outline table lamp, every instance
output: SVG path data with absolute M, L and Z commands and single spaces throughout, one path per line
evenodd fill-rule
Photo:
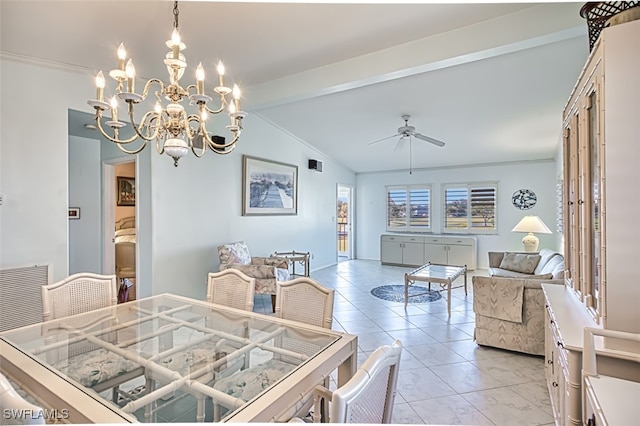
M 549 234 L 553 233 L 549 229 L 539 217 L 530 215 L 523 217 L 520 221 L 512 230 L 512 232 L 526 232 L 527 234 L 522 240 L 525 252 L 538 252 L 539 240 L 533 233 L 544 233 Z

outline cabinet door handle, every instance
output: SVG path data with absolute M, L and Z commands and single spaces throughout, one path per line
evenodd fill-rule
M 553 381 L 555 382 L 552 382 L 552 386 L 554 387 L 558 387 L 559 386 L 557 382 Z
M 584 200 L 578 200 L 578 205 L 583 205 L 584 204 Z
M 562 342 L 558 341 L 557 344 L 558 347 L 560 348 L 564 348 L 564 346 Z
M 551 359 L 546 362 L 551 365 L 552 363 L 553 365 L 553 359 L 552 361 Z

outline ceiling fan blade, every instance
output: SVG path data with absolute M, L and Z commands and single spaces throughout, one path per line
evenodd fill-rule
M 399 133 L 397 133 L 395 134 L 381 139 L 368 143 L 368 145 L 370 145 L 374 144 L 390 139 L 399 135 Z
M 394 150 L 395 151 L 400 151 L 403 147 L 405 143 L 405 142 L 408 137 L 402 136 L 398 141 Z
M 414 133 L 413 136 L 424 141 L 431 143 L 437 146 L 441 147 L 445 146 L 445 143 L 436 139 L 423 135 L 419 133 Z

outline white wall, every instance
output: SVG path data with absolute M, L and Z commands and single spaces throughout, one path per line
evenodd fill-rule
M 357 175 L 356 209 L 356 257 L 363 259 L 380 259 L 380 234 L 386 233 L 386 198 L 385 185 L 422 183 L 432 185 L 432 227 L 434 235 L 441 232 L 442 218 L 442 196 L 441 185 L 447 183 L 481 182 L 498 181 L 497 212 L 498 235 L 476 235 L 478 244 L 478 268 L 485 270 L 488 266 L 487 251 L 521 251 L 523 234 L 509 232 L 524 215 L 538 215 L 555 234 L 556 224 L 556 168 L 554 160 L 547 161 L 489 165 L 484 166 L 414 170 L 412 175 L 408 171 L 394 172 L 366 173 Z M 516 209 L 511 202 L 512 192 L 522 188 L 532 189 L 536 194 L 538 202 L 532 209 L 524 211 Z M 540 240 L 540 247 L 560 250 L 555 235 L 536 234 Z
M 1 111 L 0 142 L 0 192 L 6 194 L 6 200 L 1 207 L 0 228 L 2 235 L 0 239 L 0 267 L 5 267 L 47 263 L 52 263 L 52 280 L 58 280 L 68 276 L 68 220 L 67 216 L 68 200 L 68 153 L 67 108 L 82 109 L 86 107 L 86 98 L 92 95 L 92 80 L 89 76 L 53 68 L 45 69 L 31 63 L 16 62 L 0 58 Z M 69 89 L 87 84 L 88 91 Z
M 69 137 L 69 207 L 80 207 L 80 219 L 69 220 L 69 274 L 84 272 L 102 273 L 102 244 L 101 231 L 102 227 L 101 188 L 100 141 L 96 140 L 77 137 Z
M 276 128 L 256 115 L 250 115 L 245 119 L 243 132 L 237 148 L 230 154 L 222 156 L 209 153 L 199 160 L 191 156 L 181 159 L 177 169 L 167 156 L 153 155 L 152 205 L 154 234 L 153 247 L 153 293 L 176 292 L 190 296 L 204 297 L 206 277 L 207 273 L 218 269 L 217 245 L 244 239 L 253 255 L 268 255 L 276 251 L 308 251 L 312 252 L 311 268 L 315 269 L 336 263 L 336 182 L 355 183 L 355 175 Z M 294 216 L 242 216 L 242 158 L 244 154 L 277 161 L 298 166 L 298 214 Z M 307 168 L 308 158 L 323 160 L 323 173 L 318 173 Z
M 312 269 L 336 263 L 336 233 L 335 224 L 337 183 L 355 184 L 355 174 L 250 112 L 238 148 L 224 157 L 208 152 L 204 158 L 184 157 L 176 169 L 170 157 L 157 155 L 154 147 L 148 147 L 138 155 L 137 185 L 139 198 L 136 205 L 139 227 L 139 297 L 165 292 L 204 298 L 206 273 L 218 269 L 217 246 L 230 241 L 245 239 L 254 255 L 267 255 L 275 251 L 304 250 L 313 253 Z M 69 109 L 91 112 L 86 100 L 95 94 L 93 73 L 56 69 L 39 64 L 23 62 L 2 55 L 0 59 L 2 96 L 0 163 L 0 192 L 7 195 L 0 209 L 0 268 L 52 262 L 54 282 L 68 276 L 68 163 L 69 139 L 67 126 Z M 280 161 L 298 166 L 298 216 L 241 217 L 242 154 Z M 323 161 L 323 172 L 319 173 L 306 169 L 309 157 Z M 224 127 L 229 119 L 216 118 L 212 128 Z M 36 121 L 26 112 L 35 110 L 41 114 Z M 101 156 L 103 162 L 107 156 L 103 145 Z

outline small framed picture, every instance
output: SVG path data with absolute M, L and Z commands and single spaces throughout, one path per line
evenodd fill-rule
M 117 206 L 135 206 L 135 178 L 118 176 L 117 179 Z
M 70 207 L 68 210 L 68 218 L 71 219 L 80 219 L 80 208 L 76 207 Z

